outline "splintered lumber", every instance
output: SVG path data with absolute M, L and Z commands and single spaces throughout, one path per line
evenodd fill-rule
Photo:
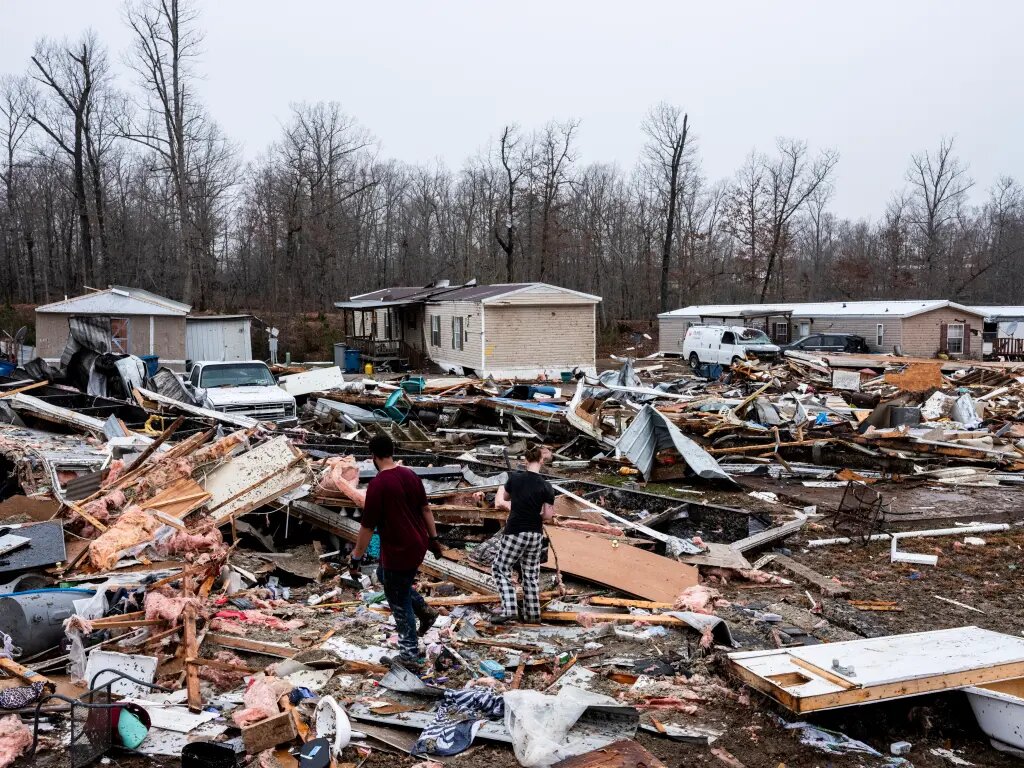
M 817 587 L 825 597 L 844 597 L 850 594 L 850 589 L 806 566 L 793 560 L 789 556 L 777 555 L 773 562 L 803 581 Z
M 589 600 L 589 604 L 604 606 L 636 608 L 651 610 L 675 610 L 674 604 L 670 602 L 660 602 L 644 600 L 639 600 L 601 596 L 595 596 Z
M 49 690 L 55 690 L 56 686 L 50 679 L 30 669 L 19 664 L 11 659 L 0 657 L 0 668 L 6 673 L 11 676 L 19 678 L 29 684 L 37 683 L 41 683 Z
M 204 490 L 196 481 L 189 477 L 183 477 L 170 484 L 141 505 L 142 509 L 152 512 L 157 511 L 171 518 L 175 518 L 179 521 L 198 508 L 211 498 L 211 494 Z
M 685 589 L 698 583 L 697 568 L 618 541 L 570 529 L 547 526 L 546 531 L 551 543 L 549 557 L 545 567 L 551 569 L 558 568 L 561 572 L 642 598 L 662 602 L 672 602 Z
M 733 653 L 728 656 L 732 671 L 747 684 L 771 697 L 793 712 L 803 713 L 900 698 L 1024 677 L 1024 638 L 968 626 L 958 628 L 799 647 Z
M 552 768 L 666 768 L 665 764 L 640 744 L 632 740 L 621 740 L 595 750 L 579 755 L 570 757 L 553 764 Z
M 496 604 L 501 602 L 500 596 L 495 594 L 477 594 L 471 595 L 440 597 L 427 597 L 426 601 L 428 605 L 438 607 L 450 607 L 466 605 Z M 563 596 L 557 591 L 540 592 L 539 597 L 541 601 L 551 600 Z M 353 604 L 361 604 L 360 601 Z
M 542 621 L 578 622 L 584 616 L 594 619 L 598 623 L 604 622 L 623 623 L 640 623 L 652 625 L 658 625 L 688 627 L 686 623 L 672 616 L 598 613 L 588 613 L 584 611 L 574 612 L 556 612 L 546 611 L 541 614 Z
M 769 450 L 774 451 L 781 448 L 808 447 L 817 444 L 835 442 L 835 438 L 817 438 L 800 441 L 782 442 L 778 443 L 772 442 L 768 442 L 724 448 L 710 448 L 706 450 L 714 456 L 725 455 L 751 453 L 755 453 L 759 451 Z
M 783 539 L 800 530 L 807 522 L 806 518 L 801 517 L 739 540 L 732 542 L 729 547 L 738 552 L 744 553 L 758 548 L 774 541 Z
M 254 755 L 283 743 L 295 739 L 297 735 L 293 713 L 285 711 L 241 729 L 242 740 L 248 753 Z
M 198 657 L 199 644 L 197 639 L 196 622 L 196 607 L 190 604 L 184 608 L 183 623 L 184 631 L 185 659 Z M 187 698 L 188 708 L 194 712 L 202 711 L 202 700 L 198 668 L 193 664 L 185 664 Z
M 207 640 L 224 648 L 239 650 L 285 659 L 291 658 L 297 654 L 298 650 L 286 644 L 258 641 L 236 636 L 210 633 L 205 636 Z

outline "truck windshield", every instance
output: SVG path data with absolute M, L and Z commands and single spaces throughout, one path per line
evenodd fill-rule
M 769 337 L 762 331 L 748 328 L 741 332 L 741 340 L 747 343 L 766 344 L 770 344 L 772 343 Z
M 261 363 L 235 363 L 229 364 L 204 367 L 201 373 L 198 386 L 204 388 L 213 388 L 231 386 L 274 386 L 276 382 L 267 366 Z

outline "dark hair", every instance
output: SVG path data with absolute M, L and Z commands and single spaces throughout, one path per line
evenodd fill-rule
M 524 454 L 525 459 L 528 463 L 532 463 L 541 461 L 543 453 L 543 446 L 536 443 L 529 443 Z
M 392 439 L 386 435 L 376 435 L 369 440 L 369 449 L 372 455 L 377 458 L 391 458 L 394 454 L 394 444 Z

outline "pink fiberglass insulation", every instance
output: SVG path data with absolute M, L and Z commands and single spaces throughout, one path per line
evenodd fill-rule
M 32 732 L 22 722 L 18 715 L 12 714 L 0 718 L 0 768 L 5 768 L 13 763 L 33 742 Z
M 150 592 L 146 595 L 144 603 L 145 616 L 146 620 L 161 619 L 177 624 L 181 617 L 186 606 L 192 604 L 199 608 L 202 602 L 196 597 L 186 597 L 174 596 L 169 588 L 164 588 Z
M 219 611 L 215 616 L 214 622 L 216 627 L 237 634 L 244 634 L 245 629 L 241 632 L 236 631 L 240 624 L 245 624 L 264 627 L 279 630 L 293 630 L 305 626 L 305 622 L 299 619 L 294 619 L 287 621 L 278 618 L 261 612 L 257 610 L 234 610 L 230 609 Z
M 103 481 L 103 486 L 108 487 L 114 483 L 126 471 L 126 462 L 122 459 L 114 459 L 111 463 L 106 476 Z
M 354 458 L 350 456 L 328 458 L 326 464 L 328 469 L 322 477 L 321 486 L 328 491 L 341 492 L 360 507 L 365 505 L 365 491 L 358 488 L 359 478 L 359 470 Z
M 714 612 L 707 606 L 721 595 L 718 591 L 703 585 L 696 585 L 685 588 L 675 601 L 675 609 L 707 614 Z
M 212 528 L 204 533 L 198 534 L 192 534 L 182 531 L 177 531 L 158 545 L 157 550 L 162 556 L 196 554 L 203 552 L 215 551 L 223 546 L 223 538 L 218 528 Z
M 213 656 L 214 660 L 241 667 L 237 670 L 231 670 L 209 666 L 200 667 L 199 677 L 210 682 L 220 691 L 233 689 L 239 684 L 244 676 L 248 674 L 245 670 L 246 665 L 238 656 L 229 651 L 221 650 Z
M 89 555 L 92 563 L 101 573 L 114 567 L 121 555 L 125 550 L 153 539 L 155 532 L 163 525 L 158 520 L 138 507 L 129 506 L 115 523 L 89 545 Z
M 233 715 L 233 719 L 238 727 L 270 717 L 279 713 L 278 699 L 292 690 L 292 684 L 279 678 L 260 675 L 253 678 L 251 683 L 243 695 L 245 709 Z

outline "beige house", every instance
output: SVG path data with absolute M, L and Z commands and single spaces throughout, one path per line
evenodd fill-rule
M 891 353 L 898 351 L 907 356 L 930 358 L 943 351 L 953 357 L 980 358 L 982 353 L 981 335 L 985 317 L 978 309 L 943 300 L 896 300 L 773 304 L 695 305 L 659 315 L 660 350 L 668 354 L 680 354 L 686 329 L 695 324 L 745 325 L 762 329 L 777 343 L 783 345 L 814 334 L 853 334 L 863 337 L 873 353 Z
M 159 356 L 161 364 L 175 370 L 183 370 L 186 357 L 186 317 L 190 309 L 188 305 L 139 289 L 116 286 L 107 289 L 45 305 L 36 308 L 36 355 L 51 363 L 58 363 L 67 344 L 69 336 L 69 320 L 74 317 L 91 317 L 109 320 L 110 335 L 108 351 L 112 353 Z
M 366 359 L 377 362 L 402 360 L 417 368 L 429 361 L 447 371 L 505 378 L 557 377 L 563 371 L 581 370 L 593 375 L 596 371 L 596 309 L 601 297 L 543 283 L 453 286 L 441 283 L 421 288 L 391 288 L 360 295 L 334 305 L 346 313 L 346 345 L 360 349 Z

